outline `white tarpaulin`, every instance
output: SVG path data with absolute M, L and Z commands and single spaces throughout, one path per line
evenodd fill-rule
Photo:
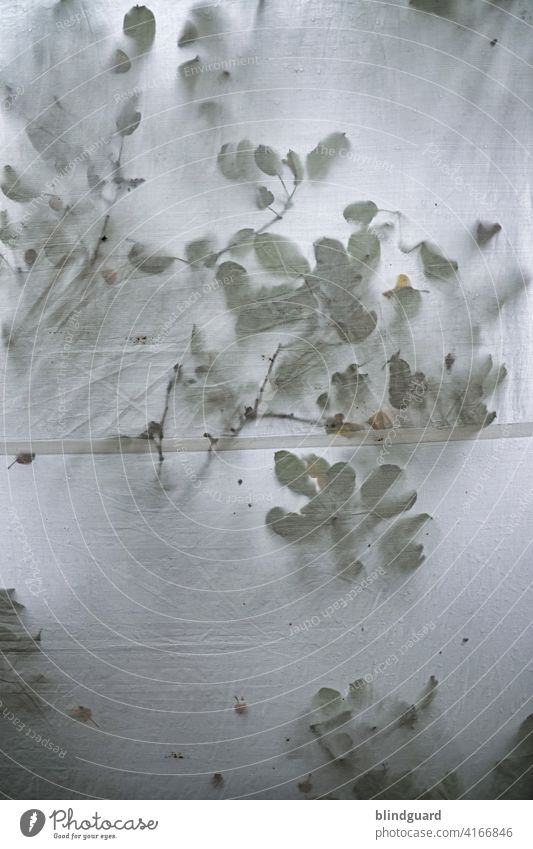
M 530 535 L 533 401 L 529 292 L 532 271 L 530 165 L 533 12 L 525 0 L 331 0 L 230 0 L 207 6 L 156 0 L 147 8 L 102 1 L 2 2 L 1 243 L 3 429 L 4 471 L 0 614 L 1 793 L 14 798 L 525 798 L 530 790 Z

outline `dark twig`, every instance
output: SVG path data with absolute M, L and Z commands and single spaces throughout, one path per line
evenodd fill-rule
M 266 207 L 273 212 L 275 217 L 268 221 L 260 228 L 254 232 L 254 236 L 260 235 L 268 230 L 272 225 L 281 220 L 282 220 L 285 214 L 292 204 L 292 200 L 297 188 L 296 184 L 290 194 L 282 180 L 282 182 L 287 194 L 287 198 L 284 203 L 281 212 L 277 212 L 270 207 Z M 219 258 L 232 249 L 236 245 L 231 242 L 222 249 L 209 257 L 210 265 L 218 262 Z
M 106 240 L 106 234 L 110 218 L 110 214 L 109 212 L 105 215 L 102 229 L 99 237 L 89 262 L 89 269 L 93 268 L 98 258 L 102 242 Z M 122 159 L 125 138 L 123 135 L 121 138 L 118 156 L 115 162 L 115 169 L 113 173 L 116 177 L 120 177 L 121 173 Z M 116 201 L 120 192 L 120 187 L 117 187 L 114 199 L 111 205 L 113 205 Z
M 299 422 L 318 426 L 322 423 L 320 421 L 304 417 L 297 416 L 292 413 L 284 413 L 266 412 L 263 414 L 263 418 L 270 418 L 287 419 Z
M 165 405 L 160 422 L 161 429 L 163 430 L 166 417 L 168 412 L 171 393 L 181 378 L 182 371 L 181 366 L 178 362 L 173 368 L 173 373 L 167 384 L 166 390 Z
M 164 426 L 169 407 L 171 393 L 181 378 L 181 365 L 178 363 L 173 366 L 173 372 L 167 384 L 165 398 L 165 404 L 160 421 L 150 421 L 146 430 L 140 436 L 140 438 L 148 439 L 154 442 L 158 451 L 159 463 L 159 470 L 165 458 L 162 450 L 164 434 Z
M 236 428 L 230 428 L 233 436 L 237 435 L 249 421 L 257 419 L 258 410 L 263 397 L 266 386 L 272 372 L 275 362 L 282 347 L 281 342 L 272 356 L 268 358 L 269 362 L 268 368 L 260 386 L 258 393 L 252 406 L 247 405 L 244 409 L 244 413 L 240 415 L 240 425 Z
M 214 451 L 219 440 L 211 435 L 209 432 L 204 432 L 203 436 L 209 440 L 209 452 Z
M 277 357 L 282 347 L 281 343 L 279 343 L 273 355 L 269 359 L 269 365 L 266 373 L 261 385 L 257 396 L 254 403 L 253 410 L 254 418 L 257 417 L 257 413 L 268 381 L 272 372 Z

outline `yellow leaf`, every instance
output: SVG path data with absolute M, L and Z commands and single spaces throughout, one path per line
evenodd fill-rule
M 396 290 L 401 289 L 408 288 L 412 288 L 410 278 L 404 274 L 398 275 L 394 289 L 389 290 L 383 293 L 385 297 L 389 298 L 393 296 Z
M 408 276 L 404 274 L 400 274 L 397 279 L 395 288 L 400 288 L 411 287 L 411 283 L 409 278 Z

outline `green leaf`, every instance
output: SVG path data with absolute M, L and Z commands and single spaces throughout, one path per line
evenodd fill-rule
M 322 139 L 313 150 L 308 155 L 306 161 L 308 174 L 311 179 L 315 180 L 323 178 L 327 175 L 330 168 L 339 155 L 343 155 L 350 149 L 350 143 L 345 133 L 335 132 Z
M 217 164 L 222 174 L 228 179 L 234 180 L 243 178 L 249 175 L 252 158 L 251 151 L 251 142 L 246 139 L 242 139 L 238 144 L 232 143 L 227 143 L 223 144 L 217 157 Z
M 307 470 L 310 477 L 319 480 L 319 486 L 321 480 L 325 482 L 330 467 L 326 460 L 322 457 L 312 454 L 305 457 L 305 462 L 307 466 Z
M 512 743 L 512 749 L 507 757 L 498 764 L 493 773 L 493 785 L 492 790 L 495 798 L 522 800 L 531 800 L 533 788 L 533 714 L 530 714 L 522 723 Z
M 349 757 L 354 746 L 351 736 L 346 732 L 335 732 L 337 733 L 325 735 L 321 740 L 321 743 L 334 760 L 343 761 Z
M 379 211 L 377 205 L 371 201 L 360 201 L 348 205 L 344 210 L 343 215 L 348 224 L 354 223 L 368 225 L 373 219 Z
M 5 210 L 0 211 L 0 241 L 7 245 L 14 246 L 18 239 L 18 233 L 10 228 L 8 212 Z
M 304 168 L 299 155 L 292 150 L 289 150 L 286 157 L 283 162 L 292 172 L 294 179 L 294 187 L 296 187 L 303 181 L 304 175 Z
M 306 495 L 312 498 L 316 493 L 316 488 L 309 478 L 306 463 L 302 460 L 289 452 L 282 450 L 275 453 L 274 457 L 275 463 L 275 472 L 278 479 L 284 486 L 287 486 L 295 492 Z
M 328 288 L 327 283 L 351 292 L 361 283 L 361 277 L 351 258 L 346 252 L 344 245 L 338 240 L 325 237 L 314 242 L 314 250 L 316 261 L 315 273 L 320 287 L 326 292 Z M 333 288 L 332 297 L 338 297 L 339 293 Z
M 70 171 L 71 165 L 77 154 L 81 154 L 83 150 L 80 145 L 72 145 L 71 140 L 74 132 L 72 124 L 72 115 L 70 110 L 66 109 L 58 98 L 54 98 L 53 102 L 34 119 L 29 121 L 26 126 L 26 133 L 32 145 L 45 161 L 49 162 L 58 170 L 66 169 Z
M 120 135 L 124 136 L 128 136 L 134 133 L 140 124 L 141 118 L 141 113 L 135 110 L 134 106 L 136 102 L 136 97 L 134 96 L 125 103 L 119 113 L 116 120 L 116 126 Z
M 330 733 L 339 726 L 343 726 L 352 719 L 352 714 L 340 692 L 331 688 L 323 687 L 314 696 L 312 702 L 312 711 L 313 721 L 310 725 L 310 729 L 320 737 L 320 742 L 334 760 L 343 760 L 353 747 L 353 742 L 351 737 L 346 731 Z
M 278 507 L 273 507 L 267 514 L 266 519 L 266 523 L 270 528 L 274 532 L 291 542 L 298 542 L 308 537 L 316 530 L 316 522 L 312 519 L 301 514 L 286 511 Z
M 14 614 L 18 611 L 24 610 L 25 606 L 17 601 L 14 597 L 16 590 L 13 588 L 2 588 L 0 591 L 0 610 L 3 615 L 8 614 Z
M 75 262 L 81 255 L 83 250 L 82 245 L 74 233 L 62 227 L 55 227 L 50 229 L 50 233 L 43 246 L 44 252 L 48 260 L 57 268 L 62 268 Z
M 354 260 L 364 265 L 370 265 L 380 257 L 380 241 L 376 234 L 367 232 L 357 232 L 352 234 L 348 242 L 347 250 Z
M 192 266 L 199 266 L 205 264 L 211 254 L 213 249 L 211 240 L 207 238 L 202 238 L 189 242 L 185 247 L 185 252 L 187 260 Z
M 312 699 L 312 710 L 318 714 L 318 718 L 322 721 L 334 718 L 346 709 L 345 703 L 341 693 L 337 690 L 326 687 L 321 687 Z
M 123 23 L 123 30 L 126 35 L 134 39 L 136 41 L 138 52 L 145 52 L 150 49 L 155 38 L 156 26 L 155 16 L 148 7 L 138 5 L 133 7 L 126 13 Z
M 264 209 L 270 206 L 274 201 L 274 197 L 273 193 L 264 186 L 259 186 L 257 190 L 257 196 L 256 203 L 259 209 Z
M 458 263 L 447 258 L 441 254 L 438 248 L 427 242 L 422 242 L 420 249 L 420 254 L 425 274 L 429 277 L 443 280 L 455 277 L 458 270 Z
M 239 336 L 247 336 L 268 331 L 279 332 L 280 325 L 287 324 L 292 324 L 292 332 L 300 324 L 307 328 L 309 321 L 309 313 L 313 308 L 312 296 L 306 286 L 301 286 L 295 289 L 288 282 L 272 286 L 264 286 L 249 293 L 245 300 L 241 301 L 242 307 L 239 311 L 236 329 Z M 280 373 L 279 365 L 276 369 L 276 382 Z
M 355 680 L 348 685 L 348 690 L 347 699 L 351 705 L 357 706 L 364 701 L 364 698 L 368 690 L 368 684 L 363 677 Z
M 180 48 L 186 45 L 194 42 L 198 38 L 199 34 L 198 30 L 196 26 L 193 22 L 187 20 L 178 39 L 178 45 Z
M 381 538 L 380 543 L 387 565 L 396 569 L 405 569 L 409 570 L 418 568 L 424 560 L 423 553 L 423 545 L 415 543 L 416 536 L 421 529 L 431 518 L 427 513 L 422 513 L 412 517 L 398 519 Z M 402 501 L 394 502 L 393 500 L 389 506 L 389 513 L 396 503 L 395 513 L 401 512 Z M 404 496 L 404 504 L 417 493 Z M 377 509 L 382 511 L 381 506 Z
M 198 77 L 199 69 L 202 65 L 202 64 L 199 54 L 194 57 L 182 63 L 178 67 L 178 73 L 180 77 L 184 78 L 185 81 L 191 84 L 195 83 Z
M 327 483 L 323 490 L 331 495 L 343 504 L 350 498 L 355 489 L 356 476 L 354 470 L 349 463 L 339 462 L 329 468 L 326 475 Z
M 491 224 L 479 221 L 476 230 L 476 241 L 479 246 L 483 246 L 489 242 L 497 233 L 501 231 L 501 225 L 498 223 Z
M 384 297 L 392 301 L 399 317 L 402 319 L 411 319 L 417 314 L 420 308 L 422 301 L 421 292 L 427 293 L 427 290 L 419 290 L 412 287 L 409 278 L 405 275 L 399 275 L 397 282 L 395 287 L 382 293 Z
M 216 271 L 215 278 L 218 284 L 223 287 L 225 299 L 229 309 L 234 309 L 245 302 L 248 298 L 250 294 L 250 290 L 247 272 L 243 266 L 233 261 L 227 261 L 220 264 Z
M 437 694 L 438 682 L 437 678 L 431 674 L 430 678 L 422 692 L 420 697 L 416 704 L 419 709 L 425 709 L 429 707 Z
M 294 243 L 282 236 L 268 233 L 255 235 L 254 244 L 257 258 L 260 264 L 268 271 L 275 274 L 293 276 L 305 275 L 309 270 L 309 265 L 307 260 L 300 252 L 298 248 Z
M 230 249 L 232 253 L 240 254 L 244 254 L 250 251 L 254 246 L 255 230 L 252 228 L 243 228 L 235 233 L 230 240 Z
M 407 407 L 411 400 L 411 388 L 412 376 L 409 364 L 400 357 L 400 350 L 391 357 L 386 364 L 389 365 L 389 400 L 392 406 L 397 409 L 403 409 Z
M 21 203 L 27 203 L 38 196 L 38 192 L 32 190 L 10 165 L 5 165 L 3 171 L 3 177 L 0 186 L 4 195 L 13 201 Z
M 138 270 L 151 275 L 156 275 L 161 273 L 168 269 L 175 260 L 175 257 L 162 255 L 155 253 L 150 253 L 146 247 L 139 243 L 135 243 L 130 250 L 128 254 L 128 258 L 131 264 Z
M 248 285 L 248 280 L 246 268 L 235 262 L 230 260 L 224 262 L 219 265 L 216 271 L 215 278 L 220 285 L 225 286 L 235 286 Z
M 112 68 L 113 73 L 124 73 L 128 72 L 131 68 L 131 62 L 128 56 L 124 51 L 120 49 L 116 49 L 113 57 Z
M 356 344 L 365 340 L 374 330 L 377 324 L 377 317 L 376 312 L 367 310 L 357 298 L 353 298 L 351 304 L 344 309 L 342 316 L 338 315 L 332 315 L 335 322 L 335 330 L 342 340 L 342 341 Z
M 255 162 L 259 169 L 264 173 L 270 176 L 279 176 L 282 172 L 282 165 L 278 155 L 273 149 L 267 146 L 261 145 L 256 148 L 254 154 Z
M 416 492 L 412 492 L 399 496 L 390 492 L 401 475 L 401 470 L 397 465 L 384 464 L 370 474 L 361 487 L 360 493 L 364 506 L 373 513 L 383 518 L 389 518 L 401 512 L 411 509 L 416 500 Z

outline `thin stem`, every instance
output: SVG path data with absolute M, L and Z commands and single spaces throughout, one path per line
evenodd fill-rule
M 164 425 L 167 414 L 168 413 L 170 397 L 171 393 L 181 378 L 182 371 L 180 363 L 176 363 L 173 368 L 174 373 L 169 380 L 166 388 L 165 405 L 162 416 L 159 423 L 163 432 L 164 430 Z
M 249 421 L 257 419 L 258 410 L 268 381 L 273 369 L 275 362 L 282 347 L 281 342 L 277 347 L 275 352 L 269 359 L 269 365 L 265 375 L 262 381 L 257 395 L 254 402 L 253 406 L 245 406 L 244 413 L 240 417 L 240 425 L 236 428 L 230 428 L 232 435 L 236 436 Z
M 276 212 L 272 207 L 267 207 L 270 211 L 274 213 L 275 217 L 266 223 L 260 228 L 254 232 L 255 235 L 259 235 L 265 232 L 274 224 L 278 221 L 283 219 L 284 215 L 290 207 L 292 199 L 297 189 L 295 185 L 290 195 L 288 192 L 285 185 L 282 180 L 282 182 L 287 193 L 287 198 L 280 213 Z M 213 255 L 215 263 L 222 256 L 234 247 L 234 243 L 230 242 L 228 245 Z
M 282 177 L 278 174 L 279 179 L 287 196 L 288 200 L 292 199 L 291 198 L 291 196 L 284 181 Z
M 204 432 L 203 436 L 208 439 L 208 440 L 210 444 L 210 450 L 217 444 L 218 440 L 219 439 L 214 437 L 208 432 Z
M 106 237 L 106 233 L 110 218 L 110 213 L 108 212 L 105 216 L 103 226 L 89 264 L 89 268 L 93 267 L 97 261 L 102 241 L 104 241 Z M 115 168 L 114 173 L 118 176 L 120 176 L 123 150 L 124 149 L 125 137 L 121 136 L 120 146 L 117 159 L 115 163 Z M 117 186 L 114 202 L 116 201 L 120 190 Z
M 261 402 L 268 381 L 272 372 L 275 362 L 280 351 L 282 346 L 280 342 L 277 347 L 277 348 L 273 355 L 269 359 L 269 365 L 267 371 L 260 387 L 259 392 L 255 400 L 253 409 L 255 418 L 257 415 L 258 409 Z
M 15 271 L 15 270 L 3 254 L 0 254 L 0 259 L 4 261 L 12 273 L 16 272 Z
M 297 416 L 292 413 L 286 413 L 266 412 L 263 414 L 263 418 L 270 418 L 287 419 L 316 426 L 320 425 L 320 421 L 303 417 Z

